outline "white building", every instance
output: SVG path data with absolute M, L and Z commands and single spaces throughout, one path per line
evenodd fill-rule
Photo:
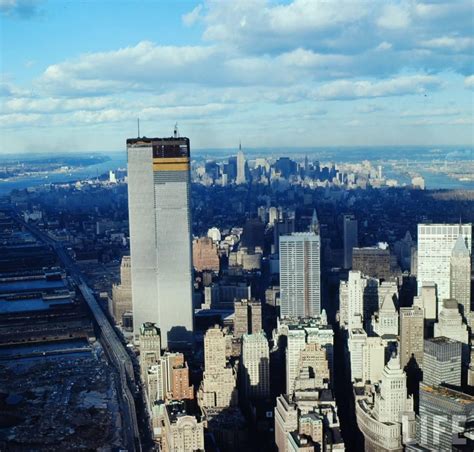
M 460 234 L 456 241 L 452 251 L 450 263 L 450 297 L 458 302 L 461 308 L 461 313 L 465 319 L 470 319 L 471 285 L 471 257 L 470 252 L 466 245 L 466 242 Z
M 373 387 L 373 394 L 365 394 L 356 398 L 356 413 L 358 426 L 364 436 L 365 442 L 365 451 L 384 451 L 403 452 L 403 443 L 414 439 L 416 431 L 415 424 L 415 414 L 413 410 L 413 399 L 407 397 L 406 376 L 400 365 L 398 357 L 393 356 L 384 368 L 380 384 Z
M 381 379 L 384 368 L 385 360 L 385 346 L 380 337 L 367 337 L 366 341 L 363 347 L 362 364 L 362 381 L 365 382 L 369 381 L 375 383 Z
M 146 322 L 155 322 L 161 331 L 162 346 L 188 347 L 192 341 L 193 326 L 191 229 L 190 206 L 190 147 L 188 138 L 179 138 L 175 132 L 175 137 L 167 138 L 139 138 L 127 140 L 128 164 L 128 187 L 133 307 L 134 333 L 138 337 L 140 326 Z
M 212 239 L 214 243 L 219 243 L 221 240 L 221 234 L 218 228 L 217 227 L 213 227 L 207 230 L 207 237 L 211 238 Z
M 320 236 L 312 232 L 305 233 L 294 233 L 290 235 L 280 237 L 279 249 L 280 253 L 280 293 L 281 305 L 280 312 L 282 317 L 311 317 L 318 316 L 321 312 L 320 275 Z
M 434 325 L 434 337 L 439 337 L 444 336 L 451 339 L 456 340 L 464 344 L 469 344 L 469 332 L 467 326 L 463 321 L 461 314 L 459 310 L 459 306 L 456 300 L 449 299 L 444 301 L 443 308 L 438 317 L 438 321 Z
M 280 343 L 279 336 L 286 336 L 287 340 L 286 357 L 286 393 L 291 395 L 294 388 L 295 379 L 298 375 L 300 367 L 301 351 L 305 349 L 306 344 L 317 344 L 325 350 L 331 379 L 333 376 L 333 364 L 334 358 L 333 353 L 334 333 L 331 327 L 327 324 L 327 320 L 324 309 L 321 317 L 310 319 L 284 319 L 278 320 L 277 330 L 274 333 L 274 343 Z
M 449 299 L 451 294 L 450 281 L 450 266 L 451 258 L 454 246 L 459 235 L 461 235 L 465 241 L 468 250 L 472 250 L 472 224 L 466 224 L 460 225 L 456 224 L 418 224 L 418 248 L 417 255 L 418 267 L 417 274 L 418 294 L 421 294 L 421 287 L 427 283 L 436 283 L 437 289 L 438 300 Z
M 366 277 L 359 271 L 350 271 L 347 282 L 341 281 L 340 286 L 340 326 L 349 330 L 356 328 L 362 328 L 365 321 L 370 321 L 370 314 L 378 309 L 379 304 L 378 297 L 378 290 L 379 284 L 377 279 Z
M 378 312 L 372 317 L 372 328 L 375 333 L 379 336 L 391 335 L 395 336 L 398 335 L 399 329 L 399 316 L 396 308 L 394 304 L 393 297 L 391 294 L 386 294 Z
M 244 334 L 242 340 L 242 373 L 245 396 L 251 400 L 258 399 L 264 399 L 268 397 L 270 393 L 269 347 L 265 333 L 261 332 L 253 334 Z
M 237 403 L 236 374 L 235 370 L 227 362 L 226 352 L 227 342 L 226 335 L 218 325 L 207 330 L 204 339 L 204 360 L 205 368 L 200 388 L 198 392 L 198 402 L 201 407 L 206 408 L 224 408 L 233 406 Z
M 351 381 L 362 381 L 364 377 L 364 348 L 366 344 L 367 340 L 367 333 L 361 328 L 354 328 L 349 331 L 348 345 L 348 349 L 350 357 Z
M 421 292 L 418 292 L 418 296 L 414 297 L 414 306 L 417 306 L 423 309 L 424 315 L 425 320 L 436 320 L 438 312 L 438 308 L 436 292 L 436 284 L 426 282 L 421 288 Z
M 237 169 L 236 184 L 245 184 L 246 182 L 246 162 L 244 154 L 241 149 L 241 146 L 239 146 L 239 151 L 237 154 Z

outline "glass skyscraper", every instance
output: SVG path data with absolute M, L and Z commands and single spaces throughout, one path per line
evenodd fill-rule
M 129 210 L 134 334 L 138 334 L 143 323 L 152 321 L 160 328 L 163 347 L 180 348 L 192 343 L 193 317 L 192 292 L 192 266 L 190 200 L 190 144 L 188 138 L 180 137 L 175 133 L 175 137 L 165 138 L 139 138 L 127 140 Z

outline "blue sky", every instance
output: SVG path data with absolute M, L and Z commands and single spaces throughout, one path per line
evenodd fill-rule
M 0 153 L 123 150 L 126 137 L 136 136 L 136 119 L 139 115 L 143 135 L 169 135 L 177 121 L 182 134 L 190 136 L 193 148 L 235 147 L 241 139 L 244 147 L 267 147 L 354 145 L 474 145 L 474 70 L 473 5 L 471 0 L 392 1 L 246 0 L 199 1 L 131 0 L 0 0 L 1 75 L 0 96 Z

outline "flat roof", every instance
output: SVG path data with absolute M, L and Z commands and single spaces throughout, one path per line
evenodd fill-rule
M 62 289 L 66 288 L 66 284 L 62 279 L 58 280 L 34 279 L 29 279 L 25 280 L 10 281 L 0 282 L 0 294 L 13 294 L 21 292 L 27 292 L 50 291 L 58 289 Z

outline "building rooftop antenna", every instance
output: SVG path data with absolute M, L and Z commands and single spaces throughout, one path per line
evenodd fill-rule
M 176 121 L 174 128 L 174 138 L 179 138 L 178 124 Z
M 139 139 L 140 137 L 140 120 L 138 116 L 137 120 L 138 136 Z

